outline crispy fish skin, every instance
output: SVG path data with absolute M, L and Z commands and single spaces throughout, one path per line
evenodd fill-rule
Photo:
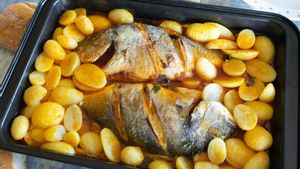
M 90 36 L 85 40 L 79 43 L 77 51 L 80 58 L 83 63 L 94 62 L 102 56 L 113 43 L 115 51 L 112 57 L 104 67 L 102 68 L 110 81 L 135 82 L 156 81 L 160 75 L 165 75 L 168 79 L 180 81 L 186 77 L 193 77 L 194 63 L 200 56 L 209 57 L 223 58 L 223 54 L 206 48 L 200 44 L 182 36 L 177 36 L 177 40 L 174 40 L 161 28 L 150 25 L 138 23 L 133 23 L 131 24 L 119 25 L 100 32 L 98 32 Z
M 171 87 L 164 87 L 152 84 L 144 84 L 140 83 L 136 84 L 114 83 L 98 92 L 86 96 L 81 104 L 81 108 L 92 118 L 99 121 L 104 126 L 110 128 L 115 132 L 120 139 L 129 144 L 139 146 L 144 150 L 154 153 L 169 155 L 173 155 L 190 154 L 202 151 L 213 137 L 217 137 L 226 138 L 234 131 L 235 125 L 233 118 L 229 111 L 219 102 L 213 101 L 203 101 L 199 102 L 201 98 L 201 93 L 200 91 L 179 87 L 175 88 Z M 113 108 L 119 106 L 119 109 Z

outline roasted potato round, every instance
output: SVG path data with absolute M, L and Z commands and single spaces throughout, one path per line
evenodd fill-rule
M 231 165 L 237 168 L 243 168 L 243 167 L 255 154 L 255 152 L 246 146 L 244 142 L 241 140 L 237 138 L 230 138 L 225 141 L 227 154 L 226 155 L 226 161 Z
M 244 130 L 252 130 L 256 125 L 258 120 L 257 119 L 257 114 L 254 110 L 247 106 L 243 104 L 236 105 L 233 111 L 233 116 L 235 120 L 235 121 L 240 128 Z
M 226 60 L 223 64 L 223 70 L 227 75 L 232 76 L 239 76 L 243 75 L 246 70 L 246 65 L 242 60 L 236 59 L 229 59 L 231 60 Z
M 208 146 L 207 153 L 208 153 L 208 157 L 211 162 L 215 164 L 219 164 L 224 162 L 226 158 L 226 146 L 224 142 L 221 138 L 220 138 L 217 137 L 210 141 L 210 142 Z
M 255 41 L 255 35 L 253 31 L 249 29 L 245 29 L 241 31 L 240 31 L 237 38 L 237 44 L 239 48 L 244 49 L 249 49 L 254 45 Z
M 175 162 L 176 164 L 176 168 L 179 169 L 193 169 L 193 166 L 191 162 L 187 158 L 183 156 L 178 156 L 180 157 L 177 157 Z
M 271 133 L 264 128 L 260 126 L 256 126 L 255 128 L 246 132 L 244 136 L 244 140 L 247 145 L 252 149 L 256 151 L 263 151 L 267 149 L 272 145 L 273 141 Z
M 144 160 L 144 156 L 140 148 L 138 147 L 130 146 L 128 146 L 124 148 L 121 152 L 121 161 L 125 164 L 131 166 L 136 166 L 140 165 L 143 161 Z
M 171 164 L 166 161 L 161 159 L 162 160 L 154 160 L 148 165 L 148 169 L 172 169 L 172 168 Z
M 190 38 L 196 41 L 202 42 L 206 42 L 217 39 L 219 38 L 220 34 L 221 33 L 219 29 L 215 24 L 209 23 L 205 23 L 201 24 L 199 23 L 196 23 L 189 25 L 186 31 L 186 35 Z
M 253 48 L 258 51 L 259 51 L 260 55 L 259 53 L 258 59 L 262 60 L 263 61 L 268 63 L 272 63 L 273 59 L 274 59 L 275 51 L 275 47 L 271 40 L 268 37 L 264 36 L 257 36 Z
M 251 158 L 249 160 L 245 165 L 243 168 L 244 169 L 269 169 L 270 163 L 270 159 L 267 153 L 265 152 L 259 152 L 257 153 Z
M 252 60 L 246 61 L 246 69 L 247 73 L 254 77 L 255 77 L 259 79 L 264 82 L 271 82 L 275 80 L 277 74 L 276 73 L 275 69 L 270 65 L 269 64 L 262 61 L 258 59 L 256 59 Z
M 196 60 L 196 64 L 195 66 L 196 72 L 198 75 L 200 77 L 206 80 L 210 80 L 214 79 L 217 75 L 217 70 L 216 68 L 207 58 L 203 57 L 199 57 L 197 61 Z
M 133 16 L 128 10 L 124 9 L 115 9 L 111 11 L 110 11 L 108 15 L 108 17 L 113 23 L 120 24 L 125 24 L 132 23 L 134 22 L 134 18 Z
M 29 121 L 27 117 L 22 115 L 20 115 L 16 117 L 13 121 L 11 128 L 11 133 L 12 137 L 16 140 L 20 140 L 24 138 L 27 133 L 27 132 L 29 128 Z

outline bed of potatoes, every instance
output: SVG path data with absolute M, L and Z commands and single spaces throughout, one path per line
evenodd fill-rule
M 107 17 L 99 14 L 87 15 L 86 10 L 82 8 L 77 8 L 63 13 L 59 20 L 60 26 L 54 30 L 52 39 L 45 41 L 43 52 L 37 58 L 35 62 L 35 70 L 29 76 L 31 86 L 25 90 L 23 99 L 26 104 L 20 115 L 15 118 L 12 124 L 11 131 L 12 137 L 16 140 L 23 140 L 26 144 L 70 155 L 84 155 L 107 160 L 117 163 L 121 162 L 131 166 L 138 166 L 144 161 L 144 155 L 139 147 L 130 146 L 124 147 L 111 130 L 104 128 L 87 118 L 78 105 L 82 100 L 85 93 L 96 91 L 104 87 L 107 83 L 104 72 L 97 66 L 93 64 L 81 64 L 77 54 L 72 52 L 85 37 L 95 32 L 109 28 L 114 24 L 132 23 L 134 19 L 131 13 L 123 9 L 112 10 Z M 147 167 L 151 169 L 170 169 L 175 166 L 179 169 L 232 169 L 236 168 L 251 169 L 265 169 L 269 168 L 270 160 L 267 151 L 273 143 L 272 136 L 268 130 L 262 125 L 273 117 L 273 109 L 271 104 L 275 96 L 275 89 L 272 83 L 276 77 L 276 72 L 272 66 L 275 50 L 272 41 L 264 36 L 256 36 L 252 30 L 244 29 L 235 36 L 229 29 L 220 24 L 211 22 L 182 25 L 174 21 L 166 20 L 159 25 L 170 34 L 182 34 L 204 45 L 209 49 L 222 50 L 228 57 L 224 59 L 212 56 L 198 57 L 195 66 L 195 73 L 203 82 L 198 79 L 183 80 L 183 85 L 190 88 L 197 88 L 201 83 L 205 83 L 202 93 L 203 100 L 214 100 L 221 101 L 233 115 L 238 127 L 243 131 L 243 137 L 225 139 L 215 138 L 209 143 L 207 151 L 196 154 L 191 158 L 182 156 L 176 157 L 173 163 L 162 158 L 155 158 Z M 218 77 L 218 70 L 222 71 L 226 76 Z

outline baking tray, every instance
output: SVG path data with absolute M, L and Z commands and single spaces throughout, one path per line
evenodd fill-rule
M 237 30 L 245 28 L 251 28 L 254 32 L 268 35 L 274 42 L 276 47 L 275 68 L 278 74 L 274 83 L 276 88 L 275 110 L 271 128 L 274 142 L 270 150 L 271 166 L 272 169 L 298 169 L 297 159 L 298 157 L 298 131 L 299 89 L 298 85 L 299 71 L 299 33 L 296 27 L 291 21 L 284 17 L 276 14 L 254 11 L 207 5 L 175 1 L 124 0 L 41 0 L 14 59 L 6 77 L 5 86 L 2 86 L 2 95 L 0 99 L 0 147 L 3 149 L 49 159 L 96 168 L 104 168 L 108 169 L 119 168 L 129 168 L 126 166 L 89 158 L 77 156 L 69 156 L 56 153 L 29 146 L 13 140 L 10 134 L 10 127 L 13 120 L 19 113 L 24 104 L 22 97 L 24 91 L 29 85 L 28 74 L 34 70 L 34 62 L 39 53 L 42 52 L 44 42 L 51 37 L 60 14 L 65 10 L 80 7 L 88 8 L 88 11 L 102 12 L 106 13 L 112 9 L 117 8 L 125 8 L 132 12 L 135 17 L 158 20 L 165 19 L 172 19 L 181 22 L 197 22 L 212 21 L 220 23 L 232 29 Z

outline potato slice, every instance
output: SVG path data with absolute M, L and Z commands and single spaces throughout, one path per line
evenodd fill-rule
M 81 15 L 82 16 L 78 16 L 75 20 L 75 24 L 78 29 L 84 34 L 86 35 L 90 35 L 94 32 L 94 28 L 93 24 L 89 18 L 87 16 Z
M 70 25 L 70 24 L 74 23 L 77 16 L 76 12 L 73 10 L 68 10 L 64 12 L 60 18 L 59 21 L 60 24 L 66 26 L 66 25 Z
M 216 25 L 211 23 L 205 23 L 201 24 L 200 23 L 196 23 L 189 25 L 186 31 L 186 36 L 196 41 L 203 42 L 207 42 L 216 39 L 218 39 L 220 35 L 220 31 Z
M 54 142 L 55 141 L 60 141 L 64 138 L 63 137 L 66 133 L 66 131 L 63 125 L 56 125 L 51 127 L 45 131 L 44 136 L 46 141 Z
M 100 134 L 101 136 L 102 145 L 106 156 L 109 160 L 116 163 L 120 162 L 121 149 L 121 145 L 118 139 L 115 135 L 110 129 L 106 128 L 105 128 L 103 129 L 102 129 Z
M 244 104 L 256 111 L 258 119 L 259 120 L 263 121 L 270 120 L 271 120 L 271 119 L 273 115 L 273 111 L 274 111 L 271 105 L 268 104 L 260 101 L 253 101 L 249 102 L 245 102 Z
M 243 30 L 239 32 L 237 39 L 237 46 L 242 49 L 249 49 L 254 45 L 255 41 L 255 34 L 252 30 L 248 29 L 243 29 Z
M 34 85 L 43 85 L 46 81 L 46 73 L 39 72 L 37 71 L 33 71 L 33 72 L 29 74 L 29 79 L 31 84 Z
M 70 79 L 61 79 L 58 85 L 58 87 L 66 87 L 75 88 L 75 86 L 72 80 Z
M 224 90 L 223 87 L 216 83 L 211 83 L 206 86 L 205 86 L 203 90 L 202 95 L 203 100 L 209 100 L 218 101 L 222 101 L 223 99 L 224 94 Z
M 224 98 L 224 106 L 231 112 L 233 112 L 234 107 L 239 104 L 242 104 L 243 102 L 240 98 L 237 91 L 235 90 L 229 90 L 229 91 L 225 93 Z
M 231 77 L 227 76 L 229 77 L 222 77 L 214 79 L 213 81 L 218 84 L 222 86 L 222 87 L 231 88 L 235 88 L 241 86 L 244 82 L 246 80 L 242 77 Z
M 47 92 L 47 90 L 43 87 L 38 85 L 34 85 L 30 87 L 25 90 L 24 94 L 23 99 L 26 104 L 26 105 L 31 106 L 35 106 L 39 105 L 42 99 L 46 96 Z
M 51 90 L 57 87 L 61 78 L 61 68 L 58 66 L 54 66 L 49 70 L 46 80 L 46 85 L 45 83 L 46 89 Z
M 63 141 L 75 147 L 77 147 L 80 141 L 80 137 L 78 133 L 75 131 L 70 131 L 66 133 L 63 137 Z
M 176 158 L 176 163 L 175 161 L 176 165 L 176 168 L 179 169 L 193 169 L 193 165 L 192 164 L 189 160 L 189 159 L 183 156 L 180 156 Z
M 264 151 L 271 147 L 272 143 L 273 143 L 273 139 L 271 133 L 264 128 L 260 126 L 256 126 L 255 128 L 246 132 L 244 136 L 244 140 L 247 145 L 252 149 L 256 151 Z
M 141 150 L 141 148 L 132 146 L 128 146 L 124 148 L 121 152 L 121 161 L 125 164 L 131 166 L 136 166 L 140 165 L 143 161 L 144 160 L 144 156 Z
M 210 141 L 210 142 L 207 149 L 208 157 L 211 162 L 215 164 L 219 164 L 224 162 L 226 158 L 226 146 L 224 141 L 220 138 L 217 137 Z
M 233 116 L 235 120 L 235 121 L 239 127 L 243 130 L 252 130 L 257 124 L 257 113 L 251 108 L 243 104 L 240 104 L 236 106 L 233 111 Z
M 52 36 L 52 40 L 53 39 L 57 41 L 58 41 L 57 38 L 59 35 L 63 35 L 63 28 L 59 27 L 57 27 L 54 32 Z
M 33 128 L 35 129 L 32 129 L 29 133 L 32 140 L 32 141 L 36 142 L 40 144 L 42 144 L 46 142 L 44 135 L 45 133 L 45 129 L 37 128 Z
M 80 107 L 78 105 L 74 104 L 74 105 L 69 106 L 66 111 L 64 117 L 64 124 L 65 128 L 69 131 L 77 131 L 81 128 L 82 122 L 82 113 Z
M 66 26 L 63 30 L 63 35 L 64 35 L 73 39 L 77 42 L 80 42 L 85 39 L 85 35 L 80 32 L 77 28 L 75 24 L 73 24 Z
M 210 161 L 208 157 L 208 156 L 207 152 L 199 152 L 201 153 L 197 153 L 197 154 L 193 156 L 193 162 L 194 164 L 200 161 Z
M 16 140 L 20 140 L 24 138 L 29 128 L 29 121 L 27 117 L 22 115 L 17 116 L 14 120 L 13 120 L 11 128 L 11 133 L 12 137 Z
M 86 16 L 87 14 L 86 9 L 84 8 L 77 8 L 73 10 L 76 12 L 77 16 L 81 16 L 82 15 Z
M 98 89 L 103 88 L 106 84 L 106 78 L 104 72 L 97 66 L 93 64 L 82 64 L 75 70 L 74 74 L 74 78 L 79 82 L 89 87 Z
M 160 159 L 155 160 L 157 159 L 153 160 L 153 161 L 149 163 L 148 168 L 149 169 L 172 169 L 172 165 L 168 162 L 166 160 Z
M 246 65 L 242 60 L 236 59 L 232 59 L 224 61 L 223 66 L 222 65 L 223 70 L 227 75 L 232 76 L 239 76 L 243 75 L 246 70 Z
M 134 18 L 133 16 L 128 10 L 124 9 L 114 9 L 109 12 L 108 17 L 113 23 L 120 24 L 125 24 L 132 23 L 134 22 Z
M 237 46 L 235 42 L 230 40 L 224 39 L 215 39 L 217 40 L 212 40 L 207 43 L 206 46 L 209 49 L 237 49 Z
M 253 48 L 254 49 L 258 51 L 259 51 L 260 55 L 259 53 L 258 59 L 262 60 L 263 61 L 268 63 L 272 63 L 273 59 L 274 59 L 275 51 L 275 47 L 273 43 L 268 37 L 264 36 L 257 36 Z
M 197 162 L 194 167 L 194 169 L 219 169 L 218 165 L 212 164 L 214 163 L 203 161 L 199 161 L 201 162 Z
M 68 106 L 73 104 L 77 104 L 81 102 L 83 100 L 84 96 L 84 94 L 80 91 L 74 88 L 66 87 L 58 87 L 54 89 L 53 90 L 51 93 L 51 97 L 53 100 L 54 101 L 62 105 L 63 106 Z
M 77 42 L 73 39 L 69 37 L 62 35 L 58 35 L 56 38 L 60 45 L 66 49 L 70 49 L 70 50 L 74 49 L 78 46 Z
M 60 105 L 58 103 L 52 102 L 44 102 L 36 107 L 32 115 L 31 122 L 32 120 L 32 125 L 33 125 L 39 128 L 48 128 L 52 126 L 56 125 L 62 122 L 64 114 L 64 108 Z
M 181 24 L 175 21 L 169 20 L 164 20 L 159 26 L 162 28 L 171 30 L 176 32 L 180 34 L 182 34 L 182 28 Z
M 69 144 L 62 142 L 50 142 L 43 144 L 41 147 L 41 148 L 53 151 L 64 154 L 71 155 L 75 155 L 75 151 L 74 147 Z
M 101 89 L 99 89 L 93 88 L 85 85 L 77 81 L 74 77 L 74 75 L 72 79 L 74 83 L 77 88 L 83 91 L 91 92 L 96 91 Z
M 237 49 L 233 50 L 230 49 L 226 50 L 228 49 L 222 51 L 224 52 L 224 53 L 231 56 L 232 57 L 237 59 L 246 60 L 250 60 L 256 58 L 259 54 L 260 53 L 256 50 L 251 49 L 245 50 L 241 50 Z
M 272 102 L 274 100 L 276 92 L 275 89 L 274 85 L 272 83 L 268 83 L 270 84 L 267 84 L 265 88 L 263 90 L 259 98 L 260 101 L 267 102 Z
M 215 65 L 212 64 L 207 58 L 203 57 L 199 57 L 197 61 L 196 60 L 195 70 L 196 68 L 196 73 L 197 73 L 199 77 L 203 78 L 205 80 L 210 80 L 214 79 L 217 75 L 217 70 L 215 66 Z
M 100 155 L 103 151 L 102 145 L 101 142 L 101 138 L 99 134 L 94 132 L 93 132 L 90 131 L 83 134 L 80 139 L 80 147 L 84 150 L 89 154 L 96 156 L 100 156 Z
M 80 64 L 80 59 L 78 55 L 76 54 L 78 53 L 73 52 L 68 54 L 67 54 L 66 58 L 60 63 L 61 71 L 62 75 L 67 77 L 72 76 L 75 70 Z
M 237 138 L 230 138 L 225 141 L 227 153 L 226 156 L 226 161 L 231 165 L 237 168 L 243 168 L 243 167 L 255 154 L 255 152 L 246 146 L 246 144 L 241 140 Z
M 264 88 L 265 87 L 263 82 L 261 80 L 252 77 L 246 81 L 240 86 L 238 90 L 238 95 L 239 93 L 240 98 L 246 101 L 252 101 L 258 98 L 261 94 Z
M 245 165 L 243 169 L 258 169 L 256 168 L 263 169 L 269 169 L 270 165 L 270 159 L 267 153 L 265 152 L 259 152 L 256 154 L 251 158 L 249 160 Z
M 220 32 L 220 34 L 219 38 L 222 39 L 234 40 L 235 38 L 232 32 L 226 27 L 218 23 L 212 22 L 206 22 L 208 23 L 215 24 L 213 25 L 217 26 Z
M 32 116 L 33 111 L 35 110 L 36 106 L 26 106 L 23 110 L 22 108 L 21 115 L 22 115 L 26 116 L 29 120 Z
M 57 41 L 53 40 L 47 40 L 45 43 L 43 48 L 44 50 L 45 55 L 56 60 L 63 60 L 65 58 L 66 54 L 65 50 L 63 48 Z
M 110 28 L 112 25 L 111 21 L 106 17 L 101 15 L 92 15 L 88 16 L 88 17 L 92 23 L 94 27 L 94 31 L 97 32 L 101 31 L 102 30 Z
M 54 62 L 54 59 L 45 55 L 46 54 L 42 53 L 36 58 L 35 63 L 35 67 L 37 71 L 42 72 L 46 72 L 50 70 L 51 69 Z
M 252 60 L 246 61 L 246 69 L 247 73 L 254 77 L 258 78 L 259 79 L 264 82 L 270 82 L 274 81 L 277 75 L 275 69 L 270 65 L 269 64 L 262 61 L 258 59 L 256 59 Z

